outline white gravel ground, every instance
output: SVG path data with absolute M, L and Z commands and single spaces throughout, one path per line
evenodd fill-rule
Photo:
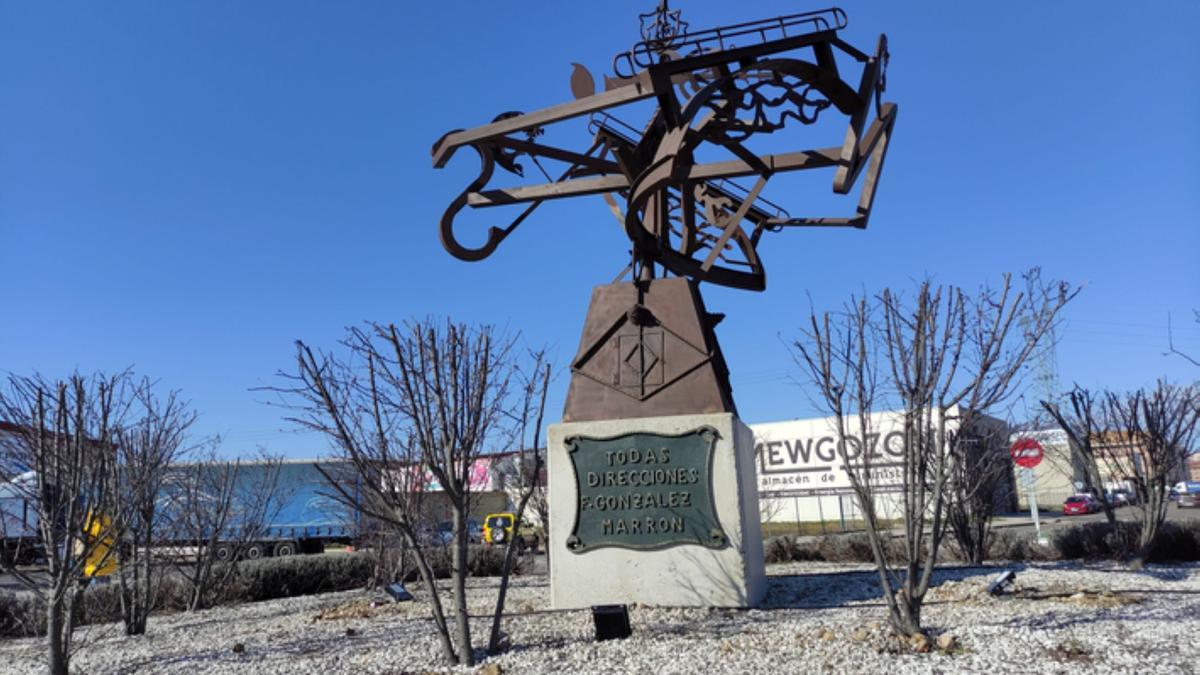
M 959 646 L 922 654 L 888 636 L 876 575 L 865 566 L 797 563 L 770 567 L 769 607 L 750 611 L 633 607 L 633 638 L 596 644 L 589 611 L 549 611 L 547 580 L 542 576 L 515 578 L 504 629 L 511 635 L 511 650 L 480 665 L 498 664 L 503 672 L 750 673 L 1037 672 L 1195 673 L 1200 666 L 1200 566 L 1154 566 L 1136 573 L 1112 565 L 1046 564 L 1018 566 L 1017 593 L 1000 599 L 982 593 L 995 569 L 950 569 L 942 571 L 927 603 L 923 621 L 933 635 L 953 633 Z M 152 617 L 147 636 L 123 638 L 118 625 L 82 628 L 72 670 L 82 673 L 400 673 L 444 670 L 421 592 L 415 602 L 369 607 L 376 594 L 356 591 L 222 608 L 203 612 Z M 42 669 L 39 639 L 0 641 L 0 673 L 31 673 Z M 495 579 L 472 580 L 470 602 L 476 643 L 485 643 Z

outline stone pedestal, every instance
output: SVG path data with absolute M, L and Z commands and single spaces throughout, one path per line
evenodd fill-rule
M 766 588 L 751 431 L 730 412 L 631 419 L 560 423 L 550 426 L 548 440 L 551 599 L 554 608 L 580 608 L 594 605 L 639 603 L 662 606 L 754 607 L 760 603 Z

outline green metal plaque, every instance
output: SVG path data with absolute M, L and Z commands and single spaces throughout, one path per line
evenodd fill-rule
M 712 489 L 712 460 L 718 434 L 712 427 L 705 426 L 682 434 L 631 433 L 610 438 L 568 437 L 565 442 L 575 475 L 578 499 L 575 524 L 567 542 L 568 550 L 578 553 L 606 546 L 645 550 L 688 544 L 717 548 L 725 546 L 728 540 L 717 518 Z

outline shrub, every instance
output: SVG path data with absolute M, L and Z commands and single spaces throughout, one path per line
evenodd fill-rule
M 874 559 L 867 534 L 863 532 L 832 534 L 813 538 L 806 541 L 799 541 L 788 536 L 774 537 L 764 541 L 764 557 L 767 563 L 776 563 L 794 561 L 819 561 L 853 563 L 873 563 Z M 902 544 L 897 540 L 885 535 L 884 542 L 886 554 L 890 562 L 895 563 L 902 560 Z
M 45 599 L 41 593 L 25 590 L 13 591 L 0 591 L 0 637 L 30 637 L 44 635 L 46 626 L 46 608 Z M 86 589 L 76 607 L 76 624 L 81 625 L 120 621 L 120 590 L 115 582 L 110 583 L 98 582 L 91 585 Z
M 0 637 L 30 637 L 44 634 L 46 609 L 44 598 L 39 594 L 28 591 L 15 591 L 1 590 L 0 595 Z
M 215 591 L 210 606 L 274 599 L 364 587 L 371 578 L 375 562 L 367 553 L 354 552 L 272 558 L 239 562 L 230 583 Z M 26 637 L 45 634 L 45 601 L 40 594 L 28 591 L 0 591 L 0 637 Z M 108 581 L 95 582 L 87 588 L 77 608 L 77 625 L 113 622 L 121 620 L 119 584 L 115 577 Z M 179 611 L 187 606 L 188 592 L 186 584 L 176 576 L 169 575 L 162 580 L 154 606 L 155 611 Z
M 1200 521 L 1192 520 L 1183 523 L 1175 522 L 1165 522 L 1160 529 L 1156 544 L 1149 556 L 1150 562 L 1195 561 L 1200 561 Z
M 1013 561 L 1017 562 L 1032 561 L 1048 561 L 1060 559 L 1061 555 L 1058 549 L 1052 542 L 1047 545 L 1037 544 L 1035 532 L 1027 530 L 1005 529 L 998 529 L 991 532 L 986 559 L 996 561 Z
M 1066 559 L 1125 559 L 1136 550 L 1139 528 L 1137 523 L 1122 521 L 1113 526 L 1106 522 L 1084 523 L 1058 532 L 1053 539 L 1053 545 L 1060 557 Z M 1150 562 L 1200 561 L 1200 521 L 1183 522 L 1164 522 L 1160 528 L 1156 542 L 1148 557 Z
M 1081 524 L 1056 532 L 1051 542 L 1064 559 L 1104 559 L 1119 557 L 1125 553 L 1124 543 L 1128 538 L 1128 530 L 1137 527 L 1131 523 L 1119 522 L 1116 528 L 1106 522 L 1095 522 Z
M 251 602 L 365 587 L 373 575 L 375 561 L 367 553 L 351 552 L 269 558 L 239 563 L 232 581 L 222 593 L 224 602 Z
M 500 576 L 505 550 L 503 546 L 471 545 L 468 552 L 468 575 L 477 577 Z M 452 563 L 452 552 L 450 547 L 432 547 L 425 549 L 426 559 L 436 578 L 442 579 L 451 577 Z M 410 559 L 400 568 L 406 571 L 403 581 L 407 583 L 420 578 L 415 562 L 411 560 L 411 552 L 405 552 Z M 514 560 L 511 574 L 518 575 L 524 572 L 526 558 L 518 555 Z
M 1035 532 L 1028 529 L 996 529 L 991 534 L 986 559 L 994 561 L 1047 561 L 1085 559 L 1125 560 L 1137 547 L 1138 524 L 1131 522 L 1119 522 L 1115 528 L 1106 522 L 1081 523 L 1055 532 L 1047 545 L 1037 544 Z M 848 563 L 874 563 L 867 534 L 857 533 L 827 535 L 801 542 L 787 536 L 769 538 L 764 543 L 764 558 L 769 563 L 809 560 Z M 1148 557 L 1149 562 L 1200 561 L 1200 519 L 1183 522 L 1166 522 L 1161 526 L 1156 544 Z M 897 537 L 885 538 L 885 551 L 890 563 L 903 562 L 903 544 Z M 944 541 L 939 553 L 939 563 L 961 562 L 961 556 L 954 546 Z
M 871 563 L 875 562 L 868 535 L 862 532 L 857 533 L 822 536 L 818 541 L 818 550 L 822 559 L 831 562 L 858 562 Z M 883 533 L 884 553 L 890 563 L 901 562 L 903 553 L 900 549 L 900 543 L 888 535 Z
M 76 606 L 77 610 L 77 625 L 112 622 L 121 620 L 121 610 L 120 587 L 115 577 L 111 577 L 103 581 L 92 582 L 84 592 L 80 601 Z
M 778 563 L 789 562 L 797 559 L 794 555 L 797 547 L 794 541 L 790 537 L 784 536 L 771 538 L 764 542 L 764 558 L 766 563 Z

